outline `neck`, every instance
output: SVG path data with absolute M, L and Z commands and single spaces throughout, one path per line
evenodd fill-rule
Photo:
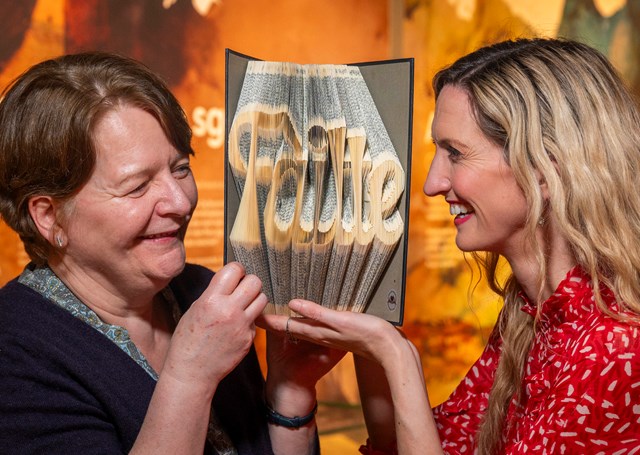
M 103 321 L 111 324 L 125 326 L 120 323 L 130 318 L 150 321 L 155 297 L 169 283 L 146 283 L 146 287 L 140 283 L 130 284 L 128 280 L 124 279 L 117 283 L 113 283 L 100 274 L 82 267 L 74 267 L 62 260 L 58 261 L 54 260 L 49 262 L 49 266 L 73 293 L 78 299 L 95 312 Z
M 539 280 L 540 267 L 531 251 L 527 251 L 518 257 L 507 258 L 515 277 L 528 297 L 533 302 L 544 301 L 554 292 L 570 270 L 576 265 L 576 261 L 565 238 L 560 234 L 555 218 L 551 217 L 544 226 L 539 226 L 536 234 L 538 243 L 542 247 L 546 263 L 546 272 L 542 284 L 542 291 L 540 295 Z
M 146 288 L 142 286 L 134 291 L 127 288 L 126 283 L 122 283 L 122 289 L 113 285 L 107 281 L 101 280 L 99 275 L 93 275 L 80 268 L 69 268 L 62 262 L 51 261 L 50 267 L 78 299 L 95 312 L 103 322 L 125 328 L 130 338 L 156 372 L 161 372 L 174 328 L 172 309 L 158 294 L 168 283 L 157 284 Z

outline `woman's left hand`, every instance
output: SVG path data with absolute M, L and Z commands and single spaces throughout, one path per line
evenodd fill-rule
M 317 381 L 335 366 L 345 355 L 346 351 L 338 350 L 297 339 L 286 333 L 267 331 L 267 359 L 269 367 L 269 374 L 277 374 L 280 378 L 305 386 L 314 387 Z
M 367 376 L 358 378 L 359 386 L 365 385 L 365 390 L 373 393 L 374 401 L 368 401 L 369 417 L 365 416 L 369 429 L 384 448 L 393 439 L 397 440 L 398 453 L 442 453 L 438 434 L 426 391 L 419 352 L 413 344 L 401 331 L 385 320 L 373 315 L 328 309 L 309 301 L 297 299 L 289 302 L 289 308 L 303 317 L 289 319 L 285 316 L 263 315 L 256 322 L 259 326 L 280 333 L 286 337 L 294 336 L 298 338 L 312 341 L 326 347 L 348 350 L 370 361 L 367 365 L 375 369 L 361 370 Z M 385 416 L 381 419 L 380 406 L 380 387 L 382 383 L 384 391 Z M 381 440 L 380 427 L 385 434 Z M 374 381 L 374 387 L 370 387 L 369 381 Z
M 334 367 L 341 358 L 345 355 L 345 351 L 333 349 L 293 338 L 284 332 L 267 331 L 267 357 L 268 367 L 265 390 L 265 397 L 268 405 L 279 414 L 289 417 L 300 417 L 310 415 L 316 404 L 316 392 L 315 387 L 318 380 Z M 269 425 L 269 431 L 274 452 L 283 455 L 294 455 L 316 453 L 317 435 L 315 420 L 313 420 L 299 428 L 293 429 L 273 424 Z M 256 325 L 266 328 L 270 325 L 261 316 L 256 321 Z M 288 316 L 268 315 L 281 319 L 285 327 Z
M 267 359 L 268 367 L 266 385 L 266 393 L 269 404 L 283 414 L 291 416 L 307 414 L 313 407 L 315 403 L 315 384 L 344 357 L 346 351 L 338 350 L 294 338 L 288 334 L 274 331 L 267 331 Z M 287 316 L 277 316 L 283 320 L 286 325 Z M 257 325 L 263 324 L 260 317 L 257 321 Z

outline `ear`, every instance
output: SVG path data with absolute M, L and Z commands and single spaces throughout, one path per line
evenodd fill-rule
M 540 189 L 543 198 L 546 202 L 549 198 L 549 191 L 548 186 L 546 180 L 539 170 L 536 169 L 535 172 Z
M 541 193 L 544 200 L 544 201 L 548 201 L 549 199 L 549 193 L 548 186 L 545 179 L 543 177 L 539 182 Z
M 534 171 L 539 184 L 541 193 L 544 201 L 547 202 L 550 196 L 549 193 L 549 188 L 545 177 L 537 167 Z M 552 165 L 556 173 L 559 174 L 559 169 L 558 163 L 555 157 L 547 152 Z
M 30 215 L 36 227 L 42 236 L 46 239 L 55 247 L 62 247 L 65 241 L 64 232 L 57 222 L 57 213 L 60 208 L 60 204 L 55 201 L 52 197 L 44 195 L 38 195 L 29 199 L 28 208 Z

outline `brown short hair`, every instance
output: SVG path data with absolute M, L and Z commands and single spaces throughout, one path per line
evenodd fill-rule
M 36 64 L 20 76 L 5 89 L 0 106 L 0 215 L 8 225 L 18 233 L 31 259 L 38 264 L 46 263 L 52 247 L 39 233 L 28 211 L 28 200 L 35 195 L 46 195 L 65 202 L 86 183 L 92 173 L 96 160 L 93 129 L 99 119 L 107 112 L 123 104 L 136 106 L 152 114 L 157 119 L 170 142 L 181 152 L 192 154 L 191 132 L 185 113 L 162 79 L 141 63 L 127 57 L 101 52 L 91 52 L 64 56 Z

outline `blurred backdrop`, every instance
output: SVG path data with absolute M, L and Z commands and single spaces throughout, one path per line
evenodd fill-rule
M 640 0 L 217 0 L 0 0 L 0 85 L 1 89 L 33 63 L 62 54 L 95 49 L 119 52 L 141 60 L 164 77 L 184 107 L 193 128 L 196 157 L 192 162 L 201 197 L 186 239 L 188 260 L 217 270 L 223 259 L 223 188 L 225 47 L 260 59 L 309 63 L 352 63 L 406 57 L 415 58 L 415 77 L 411 204 L 404 330 L 421 352 L 429 392 L 434 405 L 445 399 L 479 354 L 499 310 L 499 300 L 478 281 L 479 276 L 454 243 L 455 229 L 443 199 L 426 199 L 421 190 L 433 152 L 429 131 L 434 105 L 430 81 L 435 71 L 458 57 L 482 45 L 509 38 L 535 36 L 564 36 L 588 42 L 608 55 L 637 95 L 640 89 Z M 319 422 L 323 454 L 355 453 L 364 436 L 351 360 L 347 358 L 321 383 Z M 18 275 L 28 260 L 16 235 L 0 221 L 0 285 Z M 264 352 L 264 333 L 257 338 L 259 351 Z

